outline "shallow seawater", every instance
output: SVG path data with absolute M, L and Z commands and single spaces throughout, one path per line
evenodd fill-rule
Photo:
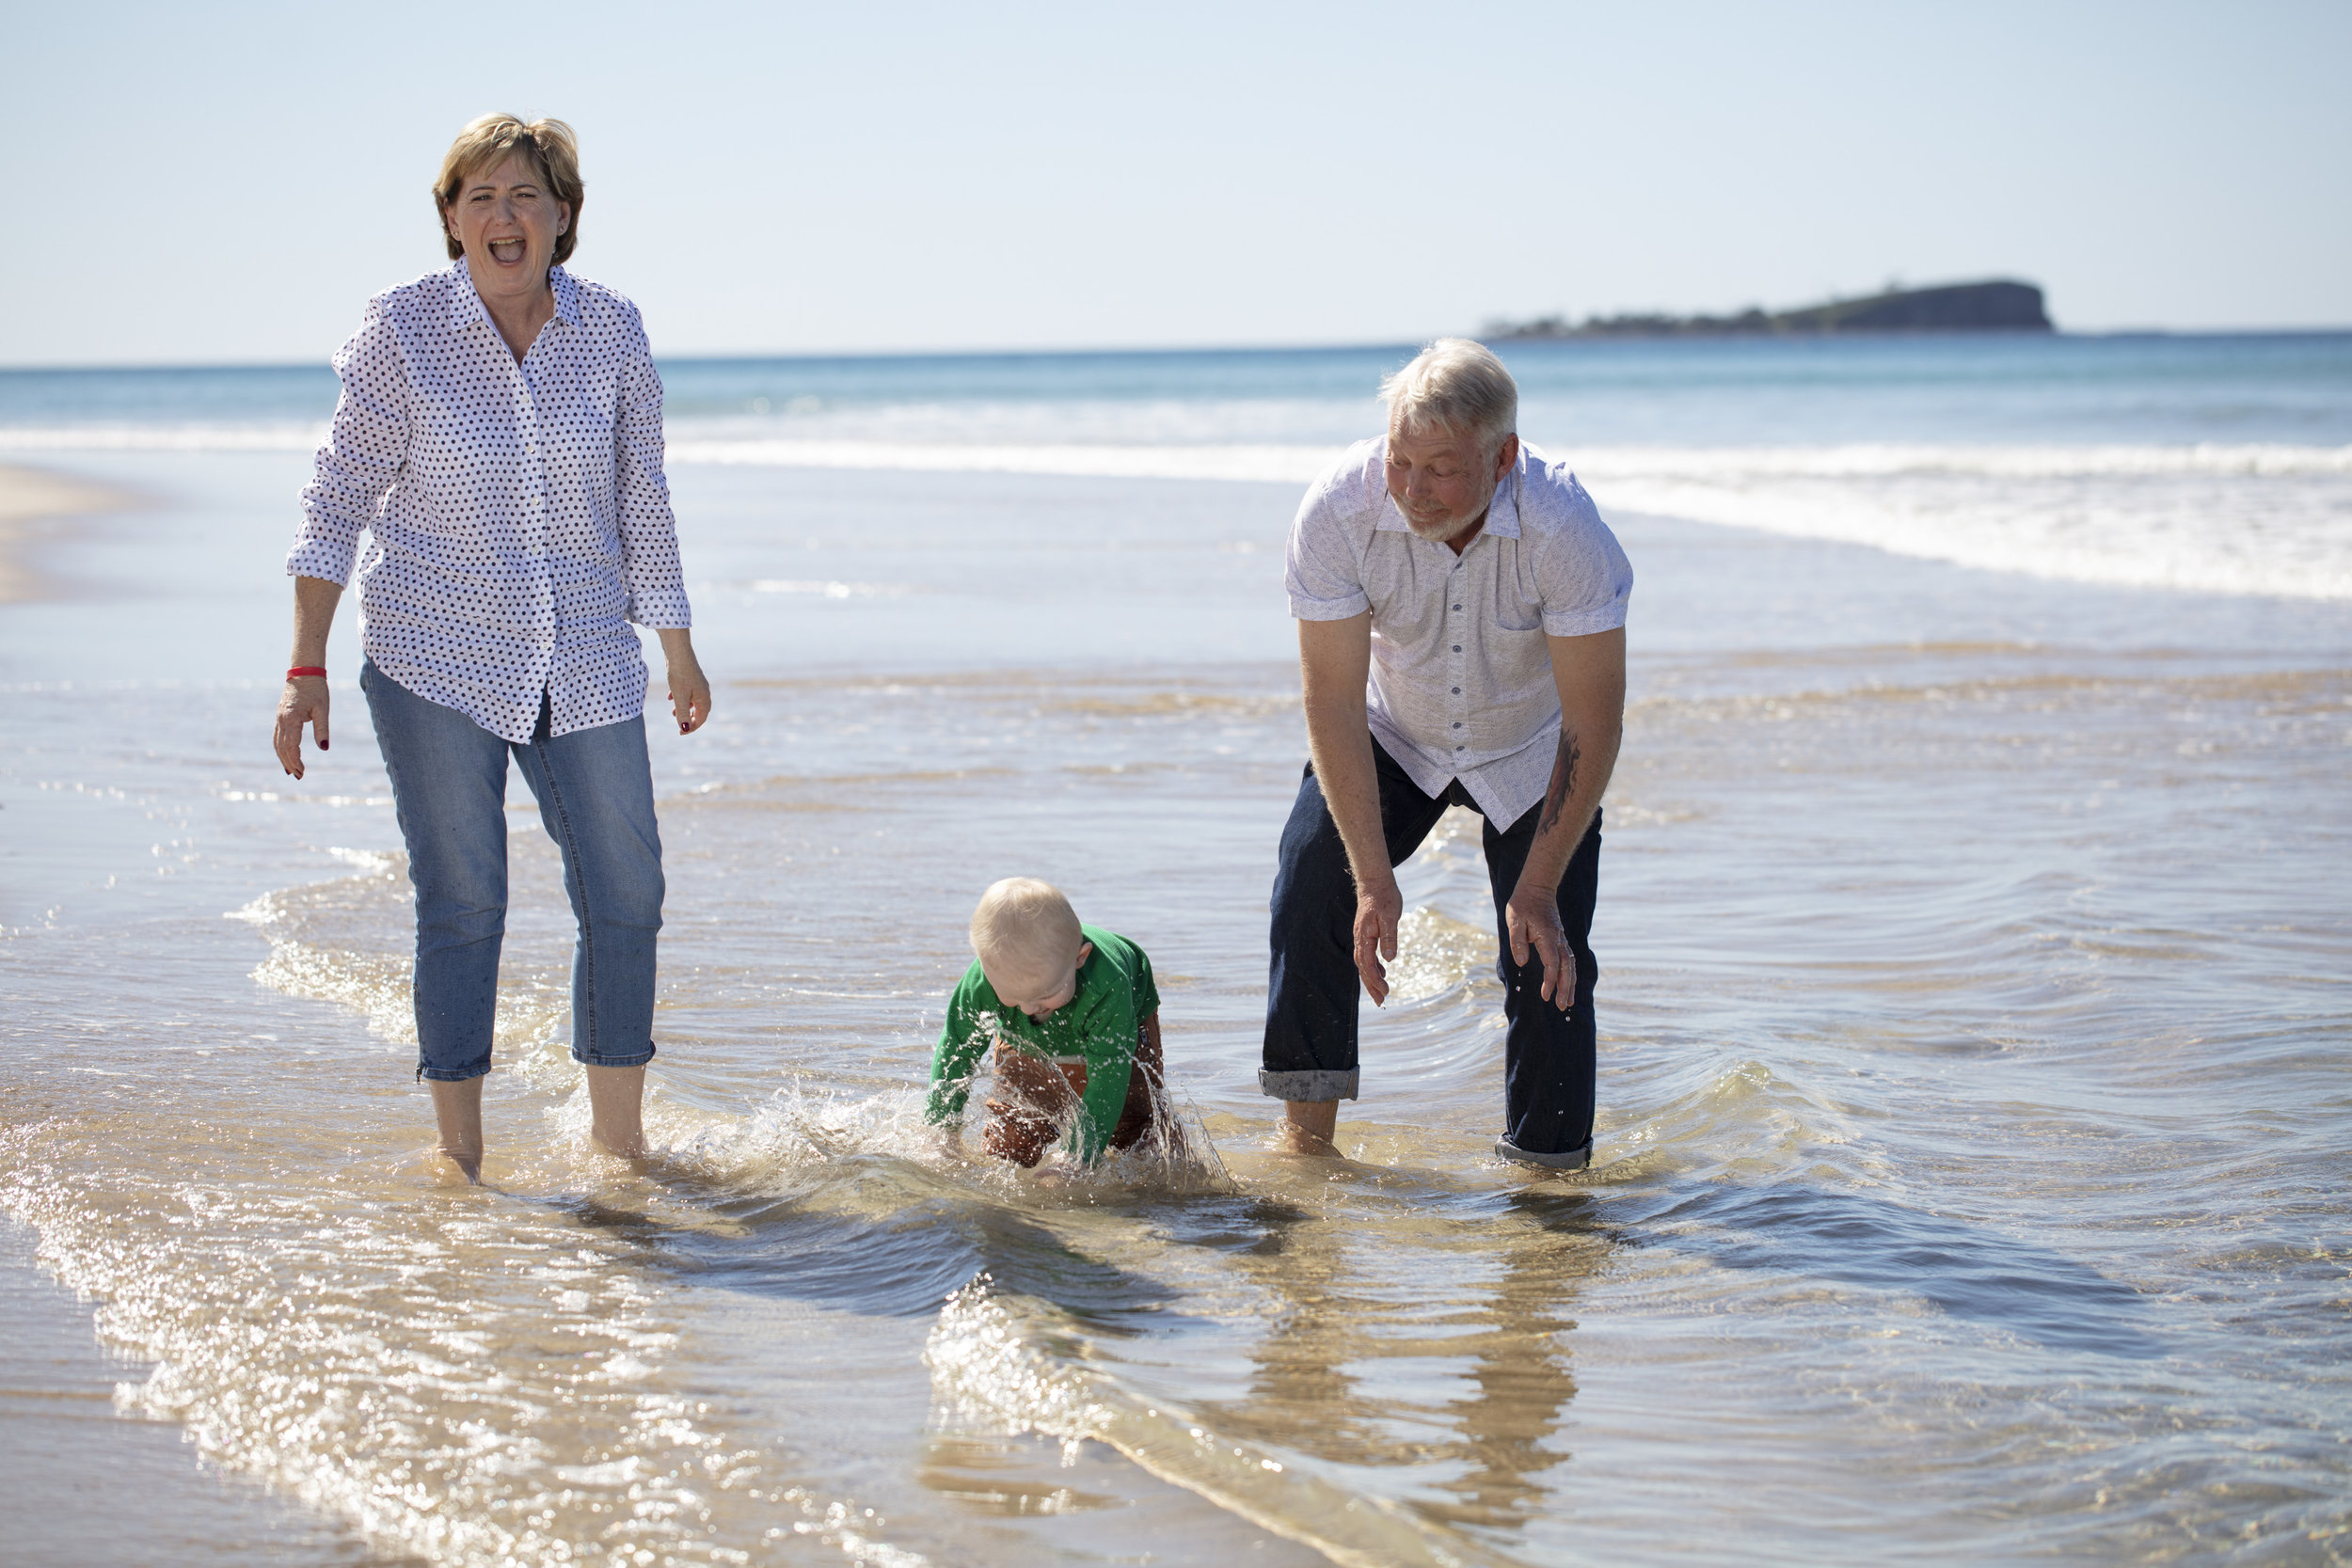
M 2191 595 L 2047 582 L 1656 517 L 1615 517 L 1638 569 L 1632 705 L 1601 859 L 1601 1130 L 1592 1171 L 1547 1178 L 1495 1162 L 1502 1034 L 1476 819 L 1452 813 L 1403 874 L 1409 915 L 1395 999 L 1366 1020 L 1366 1081 L 1333 1163 L 1271 1155 L 1255 1069 L 1272 851 L 1303 757 L 1278 555 L 1295 489 L 1230 483 L 680 467 L 675 476 L 718 716 L 704 736 L 654 737 L 670 883 L 648 1173 L 595 1158 L 564 1042 L 568 915 L 526 791 L 509 791 L 516 879 L 485 1190 L 437 1172 L 406 1023 L 406 888 L 358 692 L 341 678 L 334 750 L 294 788 L 264 750 L 285 591 L 273 572 L 300 459 L 208 454 L 77 462 L 153 506 L 96 522 L 46 563 L 73 596 L 1 610 L 1 1027 L 17 1059 L 0 1202 L 38 1227 L 42 1265 L 92 1298 L 106 1342 L 140 1359 L 119 1403 L 183 1427 L 208 1465 L 266 1483 L 382 1558 L 456 1562 L 1681 1562 L 2047 1557 L 2326 1562 L 2352 1554 L 2352 613 L 2343 603 Z M 920 1128 L 918 1089 L 977 889 L 1013 871 L 1043 875 L 1152 953 L 1195 1156 L 1127 1162 L 1058 1190 L 939 1149 Z

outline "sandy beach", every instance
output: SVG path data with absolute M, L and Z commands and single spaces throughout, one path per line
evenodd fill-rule
M 41 545 L 59 536 L 72 518 L 132 505 L 131 499 L 104 487 L 46 470 L 0 464 L 0 603 L 19 603 L 46 595 L 50 586 L 30 561 Z

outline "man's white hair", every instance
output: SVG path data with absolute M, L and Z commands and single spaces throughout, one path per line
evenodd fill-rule
M 1469 339 L 1448 338 L 1430 342 L 1415 358 L 1383 381 L 1379 394 L 1389 409 L 1391 428 L 1412 429 L 1438 425 L 1472 435 L 1486 451 L 1492 452 L 1516 430 L 1518 394 L 1515 381 L 1501 360 L 1486 347 Z

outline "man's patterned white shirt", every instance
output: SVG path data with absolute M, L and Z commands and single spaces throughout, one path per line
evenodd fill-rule
M 1386 488 L 1386 440 L 1380 437 L 1355 445 L 1307 491 L 1291 533 L 1285 578 L 1292 614 L 1301 620 L 1340 620 L 1371 613 L 1367 721 L 1373 735 L 1425 794 L 1436 797 L 1457 777 L 1493 826 L 1505 830 L 1542 799 L 1552 769 L 1562 714 L 1547 638 L 1593 635 L 1625 626 L 1633 573 L 1622 550 L 1575 475 L 1522 440 L 1518 460 L 1495 491 L 1483 529 L 1457 558 L 1447 545 L 1417 537 Z

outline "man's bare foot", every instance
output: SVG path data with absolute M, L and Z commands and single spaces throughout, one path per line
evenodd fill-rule
M 1334 1141 L 1338 1101 L 1285 1101 L 1284 1117 L 1278 1125 L 1273 1142 L 1276 1150 L 1299 1155 L 1331 1157 L 1339 1153 Z

